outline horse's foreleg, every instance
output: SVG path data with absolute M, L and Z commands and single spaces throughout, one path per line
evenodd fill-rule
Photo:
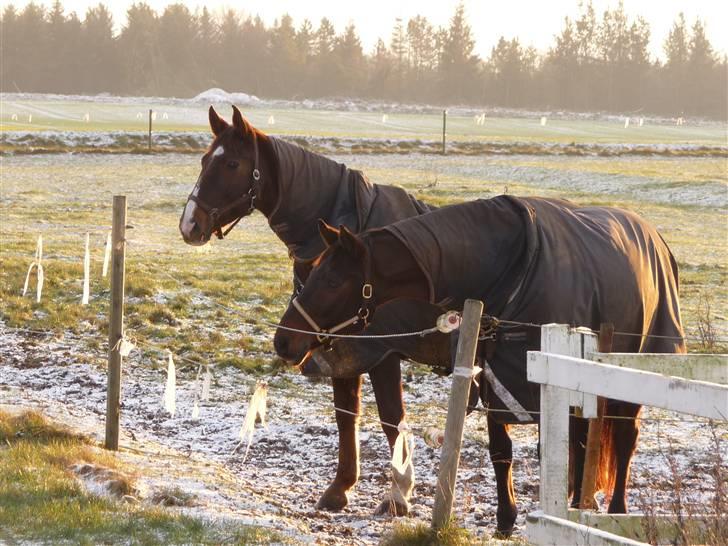
M 616 475 L 614 489 L 607 513 L 627 513 L 626 490 L 631 460 L 635 450 L 639 433 L 639 422 L 636 418 L 641 410 L 641 406 L 629 403 L 621 402 L 613 404 L 609 403 L 607 409 L 607 414 L 623 417 L 627 419 L 614 419 L 612 426 L 612 441 L 616 459 Z
M 494 421 L 489 413 L 487 420 L 489 440 L 489 450 L 491 461 L 493 465 L 496 479 L 498 505 L 497 510 L 497 527 L 496 538 L 507 538 L 512 534 L 517 514 L 516 504 L 512 478 L 512 442 L 508 433 L 508 425 L 499 424 Z
M 334 480 L 321 497 L 316 505 L 318 509 L 337 511 L 342 509 L 348 504 L 347 491 L 355 485 L 359 476 L 359 462 L 358 417 L 342 411 L 336 411 L 336 419 L 339 435 L 339 454 L 337 472 Z M 355 414 L 359 414 L 360 404 L 361 377 L 346 379 L 332 379 L 335 407 Z
M 383 430 L 387 436 L 391 454 L 399 431 L 391 425 L 397 425 L 404 419 L 405 411 L 402 397 L 400 361 L 395 354 L 386 359 L 369 373 L 374 391 Z M 409 510 L 409 501 L 414 485 L 414 466 L 411 459 L 409 464 L 402 473 L 392 467 L 392 479 L 391 489 L 377 508 L 374 514 L 406 515 Z M 408 453 L 401 454 L 406 459 Z M 404 449 L 408 451 L 409 447 L 405 445 Z

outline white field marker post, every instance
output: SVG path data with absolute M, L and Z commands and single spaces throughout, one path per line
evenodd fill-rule
M 108 373 L 106 422 L 105 449 L 118 450 L 119 442 L 121 367 L 122 358 L 121 351 L 121 341 L 123 337 L 124 297 L 125 267 L 125 234 L 127 209 L 125 196 L 113 196 L 112 250 L 111 308 L 109 326 L 109 352 Z
M 107 277 L 109 263 L 111 254 L 112 238 L 111 233 L 108 233 L 106 241 L 104 255 L 104 260 L 102 268 L 102 276 L 103 278 Z
M 540 506 L 545 514 L 563 518 L 568 518 L 568 465 L 569 443 L 569 391 L 548 385 L 541 385 L 540 402 L 540 475 L 539 498 Z M 541 328 L 541 352 L 577 356 L 581 349 L 570 341 L 570 329 L 568 325 L 548 324 Z
M 483 306 L 483 302 L 467 299 L 464 307 L 452 377 L 452 384 L 440 463 L 439 473 L 432 519 L 432 528 L 437 529 L 444 527 L 450 520 L 461 447 L 465 415 L 472 378 Z
M 37 269 L 37 280 L 36 299 L 37 303 L 40 303 L 44 279 L 44 273 L 42 263 L 43 246 L 42 235 L 39 235 L 36 249 L 35 258 L 31 263 L 27 272 L 22 293 L 22 297 L 26 295 L 29 283 L 30 275 L 34 267 Z
M 90 268 L 90 254 L 89 245 L 90 237 L 87 232 L 85 240 L 85 250 L 83 266 L 84 270 L 83 290 L 82 301 L 82 305 L 88 305 L 89 301 L 89 296 L 90 290 L 89 286 Z
M 544 116 L 542 116 L 540 120 L 540 125 L 543 126 L 541 127 L 546 126 L 547 122 L 547 118 Z
M 170 417 L 174 417 L 176 410 L 176 370 L 172 353 L 168 351 L 168 359 L 167 376 L 163 400 L 165 410 L 170 413 Z

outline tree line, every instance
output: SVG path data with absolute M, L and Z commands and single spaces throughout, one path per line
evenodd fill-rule
M 621 4 L 598 17 L 590 1 L 584 5 L 575 21 L 567 17 L 549 49 L 543 53 L 522 44 L 517 38 L 500 37 L 487 59 L 477 56 L 471 27 L 462 4 L 458 6 L 446 27 L 435 27 L 424 16 L 396 20 L 389 40 L 379 39 L 371 53 L 365 53 L 353 23 L 338 34 L 329 18 L 323 17 L 316 26 L 307 19 L 297 26 L 289 15 L 283 15 L 269 27 L 258 16 L 245 16 L 231 8 L 214 15 L 206 7 L 192 11 L 182 3 L 170 4 L 159 14 L 143 1 L 129 6 L 124 24 L 117 34 L 111 13 L 103 3 L 89 9 L 82 20 L 76 13 L 66 14 L 60 0 L 49 8 L 31 1 L 21 11 L 8 4 L 1 15 L 2 59 L 0 66 L 0 91 L 43 92 L 70 94 L 101 93 L 189 97 L 213 86 L 270 98 L 296 99 L 339 96 L 367 99 L 578 111 L 645 112 L 676 116 L 694 115 L 727 119 L 727 59 L 716 54 L 699 19 L 689 24 L 680 13 L 663 43 L 664 60 L 652 59 L 649 53 L 650 27 L 642 17 L 630 21 Z

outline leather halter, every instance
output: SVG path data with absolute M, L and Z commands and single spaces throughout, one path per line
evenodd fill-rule
M 342 330 L 349 326 L 357 324 L 360 320 L 364 321 L 365 328 L 368 324 L 373 310 L 370 306 L 370 302 L 373 298 L 373 289 L 372 284 L 367 282 L 362 287 L 362 296 L 363 302 L 356 314 L 350 318 L 341 322 L 333 327 L 326 329 L 321 328 L 300 303 L 296 296 L 291 302 L 292 304 L 314 331 L 317 339 L 320 343 L 324 343 L 330 340 L 329 336 L 319 334 L 333 334 Z
M 205 234 L 208 240 L 213 232 L 219 239 L 223 239 L 239 222 L 244 217 L 252 213 L 255 209 L 255 201 L 258 195 L 261 176 L 258 166 L 258 161 L 259 157 L 257 136 L 253 130 L 254 163 L 251 175 L 251 182 L 250 189 L 240 197 L 227 205 L 221 209 L 211 206 L 194 194 L 194 188 L 188 197 L 188 201 L 190 200 L 196 203 L 204 212 L 208 214 L 210 221 Z M 233 209 L 246 202 L 248 203 L 247 208 L 233 220 L 223 233 L 222 226 L 219 224 L 220 218 Z
M 363 320 L 365 328 L 368 324 L 376 307 L 373 288 L 371 270 L 371 258 L 366 260 L 366 267 L 365 280 L 361 290 L 362 302 L 358 310 L 355 315 L 328 329 L 321 328 L 317 322 L 315 321 L 298 300 L 298 293 L 290 302 L 313 330 L 319 343 L 325 343 L 332 339 L 322 334 L 333 334 L 359 322 Z

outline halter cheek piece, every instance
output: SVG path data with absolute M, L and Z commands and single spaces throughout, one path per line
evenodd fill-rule
M 316 337 L 320 344 L 331 340 L 328 336 L 320 334 L 333 334 L 342 330 L 361 321 L 367 326 L 373 310 L 373 285 L 369 282 L 365 282 L 362 287 L 362 303 L 356 314 L 350 318 L 341 322 L 333 327 L 326 329 L 321 328 L 300 303 L 297 297 L 292 298 L 291 303 L 306 321 L 316 334 L 317 333 Z
M 227 205 L 221 209 L 211 206 L 194 194 L 194 190 L 187 198 L 195 203 L 209 216 L 210 220 L 208 230 L 205 234 L 209 240 L 213 232 L 219 239 L 223 239 L 237 224 L 244 217 L 252 213 L 255 209 L 255 201 L 258 195 L 261 175 L 258 166 L 258 143 L 256 134 L 253 131 L 254 162 L 251 177 L 251 182 L 250 189 L 240 197 Z M 249 203 L 246 210 L 237 216 L 223 233 L 222 227 L 219 223 L 221 217 L 245 202 Z

